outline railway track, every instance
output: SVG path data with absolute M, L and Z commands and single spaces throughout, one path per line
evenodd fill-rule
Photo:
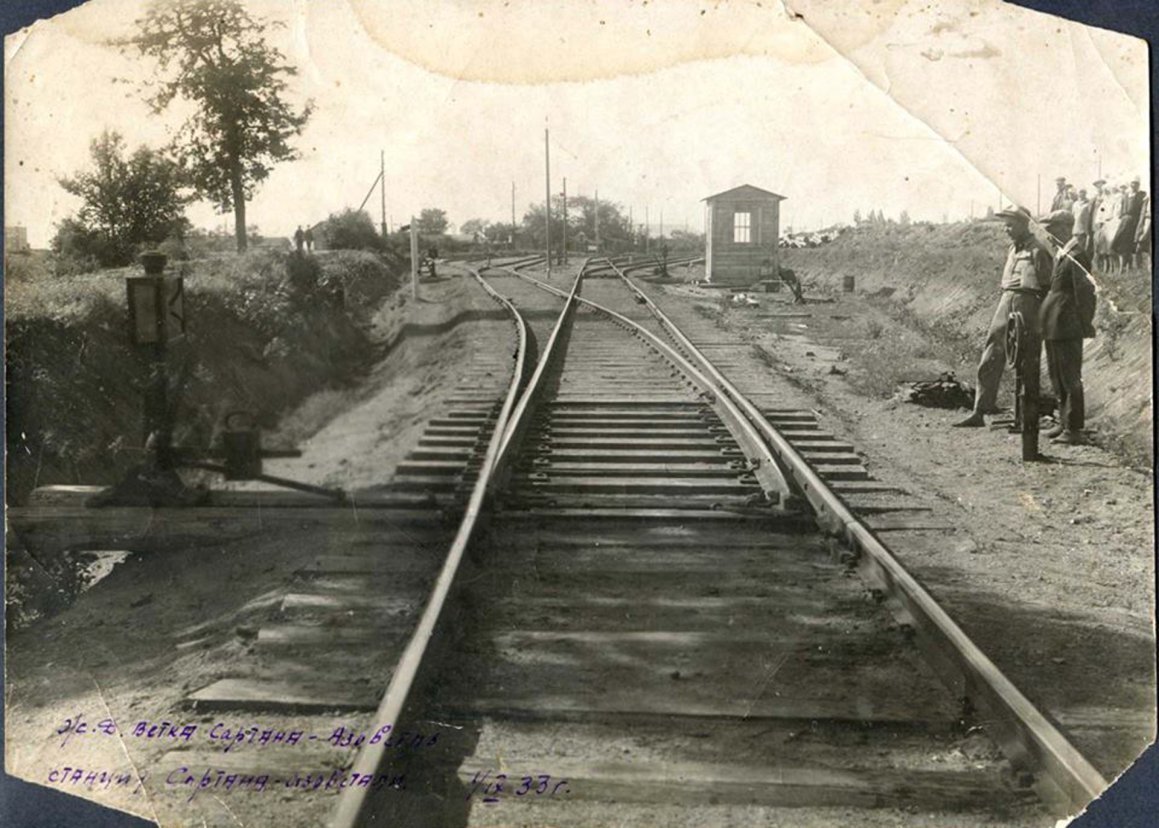
M 377 715 L 419 733 L 441 732 L 440 750 L 393 756 L 368 748 L 359 759 L 363 770 L 393 768 L 407 776 L 407 794 L 348 789 L 330 824 L 576 824 L 668 822 L 676 809 L 690 809 L 705 823 L 805 807 L 824 823 L 836 808 L 883 808 L 889 820 L 919 810 L 931 824 L 1041 823 L 1043 800 L 1066 811 L 1097 794 L 1100 777 L 998 674 L 847 511 L 840 495 L 874 494 L 850 450 L 819 431 L 805 413 L 755 405 L 724 379 L 612 262 L 585 263 L 569 290 L 511 270 L 485 277 L 520 306 L 535 306 L 529 287 L 565 303 L 547 339 L 545 307 L 537 333 L 539 361 L 499 442 L 487 525 L 476 536 L 431 658 L 416 665 L 406 696 L 389 691 Z M 964 701 L 987 704 L 986 738 Z M 810 515 L 850 544 L 844 552 L 816 529 Z M 991 736 L 1001 739 L 1013 763 L 992 748 Z M 887 594 L 903 623 L 883 605 Z
M 311 509 L 301 496 L 263 498 L 265 521 L 295 525 L 318 541 L 318 554 L 293 573 L 287 588 L 259 599 L 269 611 L 253 630 L 248 668 L 188 693 L 188 706 L 212 717 L 252 718 L 300 735 L 294 745 L 241 742 L 230 756 L 175 748 L 161 760 L 159 774 L 211 763 L 288 785 L 303 774 L 332 781 L 286 813 L 290 822 L 333 825 L 574 824 L 831 824 L 870 814 L 892 825 L 919 811 L 928 825 L 1045 824 L 1044 807 L 1073 811 L 1106 783 L 976 649 L 849 510 L 846 502 L 879 494 L 851 447 L 819 429 L 811 414 L 737 389 L 637 287 L 618 261 L 586 261 L 547 284 L 525 272 L 543 260 L 528 258 L 469 275 L 504 308 L 510 324 L 508 353 L 482 353 L 386 486 L 355 496 L 353 510 Z M 99 535 L 101 518 L 89 509 L 80 532 Z M 237 494 L 210 503 L 228 522 Z M 35 535 L 36 515 L 21 517 Z

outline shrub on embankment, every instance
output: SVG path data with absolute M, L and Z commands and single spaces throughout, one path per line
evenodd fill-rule
M 782 251 L 782 262 L 812 286 L 840 291 L 844 275 L 855 276 L 857 291 L 885 304 L 897 319 L 977 360 L 997 300 L 999 281 L 1008 241 L 1000 223 L 963 222 L 944 225 L 921 224 L 878 228 L 858 227 L 820 248 Z M 1151 390 L 1151 288 L 1149 272 L 1134 269 L 1118 274 L 1094 274 L 1099 287 L 1099 304 L 1095 323 L 1099 334 L 1084 349 L 1084 378 L 1089 423 L 1098 430 L 1100 441 L 1134 463 L 1151 466 L 1153 452 Z
M 397 287 L 398 279 L 374 254 L 342 251 L 315 258 L 270 251 L 256 251 L 242 256 L 183 263 L 188 337 L 170 350 L 171 383 L 177 394 L 177 444 L 209 447 L 225 413 L 238 409 L 253 411 L 260 426 L 271 428 L 281 415 L 315 391 L 356 381 L 378 355 L 367 324 L 376 305 Z M 8 501 L 20 502 L 34 486 L 52 483 L 111 483 L 142 458 L 142 392 L 147 367 L 128 342 L 124 278 L 133 268 L 8 285 L 6 322 Z

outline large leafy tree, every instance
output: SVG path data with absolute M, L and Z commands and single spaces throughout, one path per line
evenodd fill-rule
M 196 107 L 174 141 L 174 151 L 198 194 L 217 203 L 222 212 L 233 210 L 238 251 L 246 250 L 246 202 L 276 163 L 298 157 L 289 141 L 300 133 L 312 110 L 309 102 L 299 111 L 285 99 L 286 79 L 296 74 L 296 68 L 286 63 L 283 54 L 264 40 L 266 29 L 280 24 L 253 19 L 237 0 L 154 0 L 144 17 L 137 21 L 138 33 L 125 44 L 156 60 L 161 73 L 149 86 L 149 102 L 159 112 L 178 99 L 186 100 Z
M 59 253 L 79 258 L 92 258 L 99 265 L 114 266 L 128 264 L 141 245 L 158 243 L 168 238 L 181 236 L 186 228 L 180 170 L 172 161 L 160 153 L 143 146 L 128 155 L 122 135 L 106 130 L 90 144 L 92 167 L 58 181 L 64 189 L 82 200 L 82 205 L 76 216 L 60 224 L 53 246 Z

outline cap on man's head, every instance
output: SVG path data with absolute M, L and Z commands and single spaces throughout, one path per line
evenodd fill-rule
M 1066 210 L 1057 210 L 1037 218 L 1037 222 L 1048 229 L 1063 228 L 1069 228 L 1073 227 L 1074 217 L 1072 213 Z
M 1105 179 L 1099 178 L 1099 179 L 1094 180 L 1093 185 L 1098 186 L 1103 185 L 1107 183 Z
M 1061 176 L 1057 178 L 1056 179 L 1056 183 L 1066 183 L 1066 178 Z
M 1028 224 L 1031 218 L 1029 211 L 1021 207 L 1013 207 L 998 211 L 994 215 L 994 218 L 1012 224 Z
M 1131 179 L 1131 183 L 1136 184 L 1140 184 L 1141 180 L 1139 176 L 1135 176 Z

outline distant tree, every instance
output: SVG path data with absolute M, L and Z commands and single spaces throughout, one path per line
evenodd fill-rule
M 598 205 L 599 221 L 599 236 L 602 244 L 606 247 L 610 245 L 613 249 L 627 249 L 631 247 L 633 235 L 631 225 L 620 204 L 606 200 L 601 200 Z M 596 235 L 596 202 L 582 195 L 569 199 L 569 210 L 575 213 L 575 231 L 582 230 L 589 241 L 594 242 Z
M 988 219 L 994 219 L 995 212 L 992 206 L 987 206 L 986 217 Z
M 899 225 L 905 227 L 909 226 L 911 223 L 910 216 L 906 210 L 902 210 L 899 215 L 898 222 Z
M 853 216 L 853 221 L 854 225 L 860 225 L 863 221 L 861 213 L 859 209 L 855 209 Z
M 487 225 L 484 231 L 484 235 L 487 240 L 493 244 L 504 244 L 508 243 L 512 233 L 512 225 L 500 223 L 492 223 Z
M 58 180 L 63 189 L 83 200 L 77 216 L 60 224 L 52 244 L 56 252 L 67 257 L 90 258 L 102 266 L 118 266 L 130 263 L 141 246 L 158 244 L 170 237 L 180 238 L 189 226 L 185 218 L 180 172 L 175 163 L 158 152 L 142 146 L 128 156 L 122 135 L 107 130 L 90 143 L 92 168 Z
M 670 235 L 669 248 L 670 252 L 674 253 L 703 254 L 705 242 L 704 234 L 677 229 L 672 231 Z
M 340 213 L 332 214 L 321 224 L 319 241 L 328 249 L 370 250 L 375 251 L 383 250 L 383 240 L 373 221 L 365 211 L 346 209 Z
M 443 209 L 431 208 L 424 208 L 415 222 L 418 232 L 425 235 L 439 235 L 447 232 L 449 224 L 446 213 Z
M 298 112 L 285 99 L 286 79 L 297 71 L 285 62 L 282 54 L 263 40 L 267 28 L 279 25 L 250 17 L 239 0 L 154 0 L 143 18 L 137 21 L 137 34 L 121 44 L 157 61 L 161 75 L 150 85 L 149 103 L 159 112 L 180 97 L 196 107 L 173 143 L 176 154 L 198 195 L 214 201 L 222 212 L 234 212 L 237 251 L 247 249 L 246 204 L 257 186 L 268 177 L 274 164 L 299 157 L 289 142 L 300 133 L 312 110 L 311 103 Z
M 488 223 L 485 219 L 475 218 L 462 223 L 460 226 L 460 233 L 466 235 L 484 237 L 488 228 Z

